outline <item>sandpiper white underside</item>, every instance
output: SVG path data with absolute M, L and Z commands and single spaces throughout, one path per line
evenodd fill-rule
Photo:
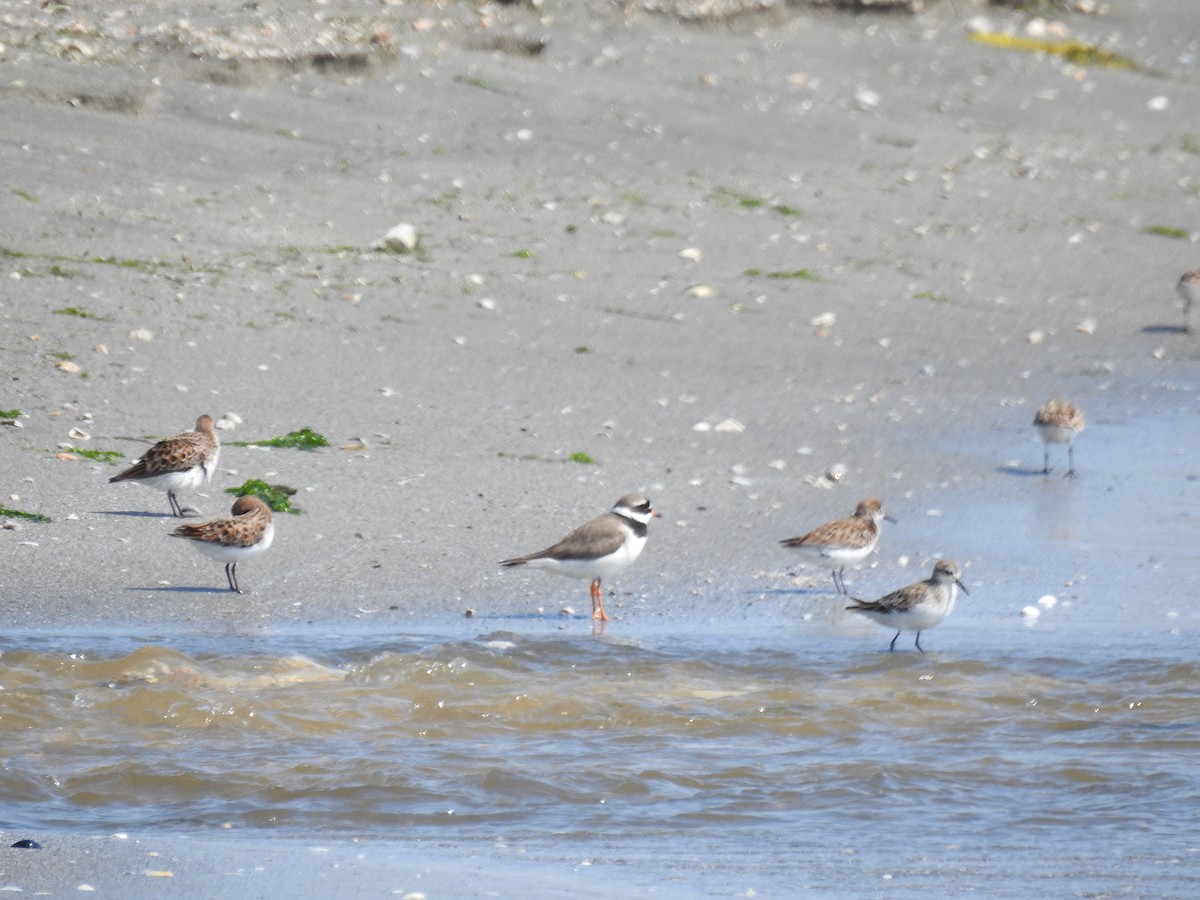
M 274 528 L 273 523 L 268 523 L 265 527 L 260 538 L 254 545 L 246 546 L 226 545 L 210 541 L 196 540 L 190 540 L 196 549 L 207 556 L 221 562 L 231 563 L 237 563 L 261 554 L 270 547 L 274 536 Z
M 862 608 L 854 609 L 881 625 L 903 631 L 923 631 L 934 627 L 946 619 L 952 612 L 956 604 L 959 589 L 952 583 L 948 585 L 940 585 L 928 593 L 917 606 L 906 610 L 878 610 Z
M 1047 424 L 1037 426 L 1043 441 L 1047 443 L 1071 443 L 1078 433 L 1075 429 L 1059 425 Z
M 787 549 L 813 561 L 831 561 L 841 566 L 854 565 L 863 561 L 873 550 L 878 541 L 873 541 L 867 545 L 859 548 L 850 548 L 839 546 L 814 544 L 794 545 L 789 545 Z

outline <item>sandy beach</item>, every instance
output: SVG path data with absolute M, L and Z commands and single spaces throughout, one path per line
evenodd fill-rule
M 958 616 L 1016 617 L 1029 598 L 1003 592 L 1005 577 L 1034 561 L 1056 586 L 1088 569 L 1086 591 L 1133 586 L 1147 574 L 1106 562 L 1102 547 L 1056 555 L 1010 541 L 977 511 L 1006 508 L 1029 489 L 1043 450 L 1030 424 L 1038 404 L 1060 394 L 1082 405 L 1090 423 L 1075 447 L 1082 496 L 1098 482 L 1130 499 L 1130 519 L 1178 529 L 1160 594 L 1169 605 L 1195 594 L 1196 466 L 1180 449 L 1195 442 L 1200 338 L 1182 333 L 1174 280 L 1200 264 L 1200 55 L 1191 0 L 1118 0 L 1031 29 L 1029 13 L 962 0 L 909 15 L 859 15 L 783 6 L 750 16 L 686 21 L 632 4 L 315 3 L 296 5 L 156 2 L 114 11 L 106 2 L 51 8 L 0 0 L 0 345 L 5 363 L 0 450 L 4 507 L 50 519 L 5 518 L 0 596 L 6 628 L 160 634 L 305 628 L 463 631 L 588 608 L 586 584 L 499 570 L 497 561 L 544 545 L 638 489 L 661 511 L 642 559 L 609 586 L 614 629 L 744 620 L 749 597 L 770 624 L 790 617 L 787 591 L 826 584 L 828 572 L 793 565 L 776 543 L 878 495 L 903 524 L 850 584 L 902 584 L 943 548 L 964 557 L 972 590 L 995 599 Z M 237 571 L 247 595 L 228 593 L 221 567 L 171 538 L 165 494 L 107 480 L 159 438 L 190 428 L 202 412 L 229 424 L 212 486 L 185 499 L 206 517 L 229 514 L 230 489 L 253 477 L 294 488 L 299 515 L 277 514 L 275 546 Z M 4 851 L 0 882 L 59 894 L 86 882 L 121 897 L 160 895 L 143 858 L 153 840 L 66 833 L 38 837 L 50 851 Z M 172 835 L 166 852 L 190 895 L 267 896 L 280 890 L 217 874 L 282 858 L 298 896 L 330 859 L 283 840 L 247 847 Z M 329 841 L 359 895 L 472 896 L 449 854 L 433 852 L 425 884 L 395 877 L 399 849 L 377 849 L 357 863 L 353 846 Z M 1070 38 L 1120 53 L 1134 69 L 1109 68 L 972 41 L 970 32 Z M 315 452 L 238 445 L 306 427 L 330 442 Z M 540 894 L 592 889 L 545 861 Z M 420 235 L 412 253 L 382 250 L 379 240 L 401 222 Z M 499 865 L 494 896 L 518 894 L 530 877 Z M 1142 426 L 1154 416 L 1168 425 L 1166 449 Z M 1162 494 L 1133 490 L 1141 468 Z M 1104 511 L 1098 489 L 1080 507 Z M 119 451 L 113 462 L 76 451 Z

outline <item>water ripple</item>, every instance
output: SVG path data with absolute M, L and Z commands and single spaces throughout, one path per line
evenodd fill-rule
M 695 652 L 580 636 L 527 636 L 498 632 L 466 640 L 415 638 L 290 642 L 286 638 L 205 645 L 70 643 L 49 638 L 0 651 L 0 723 L 6 735 L 0 783 L 7 826 L 75 828 L 175 827 L 336 828 L 377 835 L 402 827 L 424 834 L 507 831 L 663 834 L 704 825 L 732 828 L 785 827 L 793 834 L 827 827 L 830 812 L 851 832 L 917 813 L 929 827 L 1047 828 L 1084 815 L 1092 825 L 1155 831 L 1200 800 L 1193 762 L 1200 745 L 1197 663 L 1133 655 L 1118 660 L 1002 657 L 979 661 L 910 653 L 855 655 L 735 645 Z

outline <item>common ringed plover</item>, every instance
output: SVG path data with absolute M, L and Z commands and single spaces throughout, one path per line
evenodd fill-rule
M 650 501 L 639 493 L 630 493 L 620 498 L 608 513 L 599 516 L 577 528 L 553 546 L 534 553 L 502 561 L 501 566 L 510 567 L 525 565 L 570 577 L 591 580 L 592 619 L 608 621 L 603 605 L 601 591 L 601 578 L 617 575 L 635 561 L 646 544 L 649 520 L 660 515 L 651 508 Z

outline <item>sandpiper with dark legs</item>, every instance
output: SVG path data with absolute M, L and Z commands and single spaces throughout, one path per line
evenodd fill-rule
M 1073 460 L 1073 441 L 1076 435 L 1084 429 L 1086 424 L 1085 417 L 1079 408 L 1063 399 L 1051 399 L 1041 406 L 1036 413 L 1033 424 L 1037 428 L 1044 443 L 1044 466 L 1042 474 L 1049 474 L 1049 444 L 1054 443 L 1067 443 L 1069 466 L 1066 476 L 1072 478 L 1076 477 Z
M 182 524 L 172 532 L 172 536 L 185 538 L 193 542 L 200 552 L 225 564 L 225 571 L 230 590 L 241 594 L 236 572 L 238 562 L 264 553 L 272 544 L 274 533 L 271 508 L 256 496 L 242 496 L 233 503 L 231 516 L 196 524 Z
M 859 564 L 874 550 L 879 538 L 881 520 L 886 520 L 895 523 L 895 519 L 884 513 L 881 502 L 876 499 L 864 499 L 858 505 L 852 516 L 827 523 L 801 537 L 790 538 L 780 541 L 781 545 L 800 554 L 814 562 L 824 561 L 833 565 L 832 574 L 837 594 L 847 594 L 844 582 L 844 570 L 846 566 Z
M 651 506 L 650 501 L 639 493 L 631 493 L 620 498 L 609 512 L 595 518 L 576 529 L 554 545 L 538 552 L 502 561 L 503 567 L 528 566 L 566 576 L 591 580 L 592 619 L 608 621 L 603 605 L 601 590 L 602 578 L 616 575 L 634 562 L 645 547 L 650 519 L 659 515 Z
M 919 640 L 921 632 L 934 627 L 944 620 L 954 609 L 958 590 L 969 593 L 962 582 L 959 566 L 950 559 L 941 559 L 935 564 L 931 578 L 906 586 L 875 601 L 863 601 L 852 597 L 854 604 L 845 608 L 863 614 L 882 625 L 898 630 L 889 645 L 889 652 L 894 651 L 896 641 L 903 631 L 916 631 L 915 647 L 923 653 Z
M 201 415 L 197 420 L 195 429 L 158 441 L 127 469 L 110 478 L 108 482 L 132 481 L 166 492 L 174 515 L 181 518 L 184 513 L 174 493 L 179 490 L 199 488 L 210 481 L 218 460 L 220 445 L 210 415 Z

